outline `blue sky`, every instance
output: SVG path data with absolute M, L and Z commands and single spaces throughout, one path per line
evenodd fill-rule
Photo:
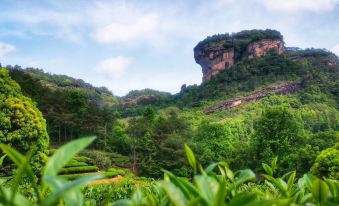
M 76 78 L 80 78 L 96 86 L 107 86 L 115 95 L 123 95 L 134 89 L 151 88 L 174 93 L 178 92 L 182 84 L 200 84 L 202 75 L 200 66 L 194 62 L 193 53 L 193 47 L 201 40 L 207 36 L 219 33 L 234 32 L 246 29 L 277 29 L 283 34 L 287 46 L 325 48 L 339 54 L 339 0 L 202 0 L 112 0 L 92 1 L 78 0 L 38 1 L 0 0 L 0 62 L 4 65 L 8 64 L 42 68 L 46 71 L 57 74 L 65 74 Z

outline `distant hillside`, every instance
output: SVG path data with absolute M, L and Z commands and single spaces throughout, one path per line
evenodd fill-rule
M 118 110 L 121 114 L 124 117 L 141 115 L 143 111 L 143 108 L 148 105 L 151 105 L 155 107 L 163 107 L 166 105 L 170 104 L 172 99 L 172 95 L 171 94 L 167 92 L 163 92 L 151 89 L 144 89 L 140 90 L 134 90 L 130 91 L 126 96 L 121 97 L 121 104 L 122 105 L 118 106 Z
M 193 106 L 197 107 L 206 105 L 208 101 L 214 101 L 220 99 L 226 99 L 254 91 L 257 89 L 266 87 L 277 82 L 298 80 L 303 83 L 303 89 L 315 85 L 327 92 L 337 96 L 339 85 L 338 79 L 339 69 L 339 58 L 332 53 L 324 50 L 316 49 L 308 49 L 306 50 L 295 49 L 288 50 L 284 56 L 269 55 L 264 57 L 250 59 L 239 62 L 232 66 L 228 69 L 220 71 L 220 73 L 210 80 L 205 82 L 198 86 L 188 86 L 181 92 L 175 96 L 175 100 L 179 106 Z
M 118 98 L 113 95 L 106 87 L 95 87 L 81 79 L 77 79 L 65 75 L 61 75 L 46 73 L 42 69 L 30 68 L 23 69 L 19 66 L 8 66 L 6 67 L 10 72 L 12 78 L 20 84 L 28 84 L 33 82 L 42 84 L 41 86 L 54 90 L 60 89 L 67 90 L 77 91 L 83 94 L 89 102 L 97 106 L 103 107 L 115 105 L 119 103 Z M 28 85 L 24 85 L 23 89 L 29 96 L 31 92 L 29 89 L 26 89 Z
M 59 143 L 86 135 L 96 135 L 100 138 L 105 138 L 112 129 L 112 124 L 116 118 L 115 111 L 115 106 L 119 104 L 119 100 L 105 87 L 95 87 L 87 83 L 80 79 L 76 79 L 65 75 L 57 75 L 46 73 L 43 70 L 30 68 L 24 69 L 18 66 L 7 66 L 11 77 L 14 80 L 20 85 L 23 94 L 31 98 L 36 102 L 38 107 L 47 121 L 48 131 L 52 142 Z

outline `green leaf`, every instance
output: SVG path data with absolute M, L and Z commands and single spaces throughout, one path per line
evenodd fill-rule
M 177 177 L 171 173 L 167 171 L 165 171 L 165 173 L 169 179 L 169 181 L 175 185 L 176 187 L 180 189 L 187 199 L 189 199 L 195 196 L 198 196 L 199 194 L 199 193 L 195 187 L 190 182 L 185 179 L 181 179 Z
M 330 179 L 326 179 L 325 181 L 327 184 L 334 200 L 338 202 L 339 202 L 339 181 Z
M 83 138 L 76 140 L 70 142 L 58 149 L 50 159 L 45 167 L 44 176 L 53 176 L 57 175 L 60 170 L 79 152 L 82 150 L 94 141 L 96 137 L 85 137 L 87 138 Z
M 246 182 L 256 178 L 256 176 L 253 172 L 253 171 L 249 169 L 244 169 L 246 170 L 240 170 L 238 177 L 237 175 L 236 183 L 235 181 L 236 186 L 238 186 Z
M 187 200 L 184 195 L 173 183 L 169 182 L 163 182 L 161 185 L 165 192 L 171 204 L 171 205 L 178 206 L 185 206 L 187 201 Z
M 0 159 L 0 168 L 2 168 L 3 162 L 5 158 L 7 155 L 3 155 Z
M 244 194 L 236 195 L 236 196 L 232 198 L 228 205 L 229 206 L 239 206 L 256 205 L 254 204 L 253 204 L 257 197 L 257 194 L 253 193 L 246 193 Z
M 190 165 L 193 169 L 194 170 L 194 174 L 198 173 L 197 172 L 197 165 L 195 157 L 193 152 L 187 144 L 185 144 L 184 147 L 185 147 L 185 151 L 187 156 L 188 161 Z
M 46 198 L 44 200 L 41 204 L 41 206 L 46 206 L 53 205 L 60 201 L 62 198 L 65 201 L 72 203 L 76 203 L 74 204 L 69 204 L 72 205 L 81 205 L 80 203 L 83 201 L 81 193 L 77 191 L 80 187 L 88 182 L 105 177 L 101 175 L 94 175 L 92 176 L 88 176 L 77 179 L 71 182 L 69 182 L 64 179 L 60 177 L 54 176 L 48 176 L 44 177 L 45 182 L 51 187 L 52 191 L 52 193 Z M 81 199 L 76 199 L 79 198 Z
M 272 176 L 273 176 L 277 167 L 277 165 L 278 157 L 276 157 L 272 160 L 271 164 L 272 172 Z
M 291 190 L 294 183 L 295 178 L 296 176 L 296 172 L 294 172 L 296 171 L 292 172 L 288 180 L 287 186 L 287 190 Z
M 264 163 L 262 163 L 262 166 L 265 171 L 268 175 L 273 176 L 273 172 L 272 168 L 268 165 Z
M 214 163 L 210 164 L 206 169 L 205 167 L 204 172 L 208 174 L 209 173 L 213 171 L 219 164 L 220 163 Z
M 6 153 L 11 160 L 18 166 L 19 166 L 25 161 L 25 157 L 16 150 L 4 144 L 0 144 L 0 148 L 2 149 L 4 153 Z
M 33 206 L 33 204 L 27 199 L 23 196 L 21 194 L 17 193 L 14 195 L 13 196 L 13 191 L 10 190 L 6 188 L 1 187 L 1 194 L 0 203 L 4 203 L 4 205 L 10 205 L 27 206 Z M 11 200 L 11 202 L 8 202 L 9 199 L 12 199 L 10 198 L 14 196 L 14 199 Z M 8 201 L 5 201 L 6 200 Z
M 226 183 L 225 181 L 221 181 L 219 185 L 219 188 L 215 196 L 214 206 L 224 205 L 225 204 L 225 200 L 227 192 L 227 188 Z
M 319 179 L 316 179 L 312 184 L 312 189 L 311 191 L 313 196 L 316 201 L 316 202 L 321 203 L 325 201 L 329 196 L 329 188 L 325 182 Z

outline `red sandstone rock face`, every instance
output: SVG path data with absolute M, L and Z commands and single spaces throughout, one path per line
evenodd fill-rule
M 196 62 L 201 65 L 203 74 L 203 81 L 211 79 L 212 77 L 216 75 L 221 71 L 230 67 L 236 63 L 235 56 L 235 52 L 234 48 L 230 48 L 226 49 L 219 45 L 215 47 L 206 49 L 202 48 L 194 52 Z M 242 60 L 255 57 L 259 57 L 267 55 L 269 53 L 273 53 L 279 55 L 283 54 L 285 52 L 284 45 L 283 41 L 279 40 L 263 39 L 258 41 L 252 42 L 248 45 L 246 51 L 241 58 Z
M 246 58 L 261 57 L 266 55 L 270 52 L 279 55 L 283 54 L 285 50 L 284 48 L 284 44 L 283 42 L 279 40 L 264 39 L 262 40 L 253 42 L 248 45 L 246 53 L 244 57 L 242 58 L 248 59 Z
M 222 49 L 218 50 L 218 49 L 206 51 L 204 50 L 200 50 L 196 55 L 197 63 L 201 65 L 203 74 L 203 81 L 208 80 L 213 76 L 217 74 L 222 70 L 229 67 L 234 64 L 234 50 L 235 49 L 232 48 L 228 49 Z

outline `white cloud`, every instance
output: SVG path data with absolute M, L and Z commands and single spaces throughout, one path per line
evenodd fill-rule
M 334 53 L 338 56 L 339 56 L 339 43 L 330 50 Z
M 154 34 L 155 34 L 158 27 L 159 21 L 157 14 L 146 14 L 138 19 L 134 22 L 125 23 L 113 22 L 105 27 L 99 28 L 94 32 L 93 37 L 98 41 L 102 43 L 108 43 L 125 42 L 139 40 L 151 39 Z
M 14 47 L 13 45 L 0 42 L 0 58 L 2 58 L 6 56 L 8 54 L 16 51 L 15 45 Z
M 24 8 L 20 7 L 14 12 L 2 12 L 0 15 L 0 21 L 9 22 L 13 22 L 16 24 L 20 24 L 20 30 L 12 30 L 8 32 L 13 33 L 19 33 L 24 37 L 23 33 L 28 34 L 33 34 L 43 36 L 54 36 L 52 37 L 63 39 L 77 43 L 81 43 L 83 36 L 82 32 L 84 20 L 82 13 L 72 12 L 62 12 L 54 10 L 48 9 L 38 8 L 40 7 Z
M 117 79 L 121 78 L 124 74 L 126 70 L 130 64 L 131 63 L 131 59 L 127 57 L 119 56 L 111 58 L 101 61 L 95 68 L 95 70 L 99 73 L 105 75 L 110 78 L 114 78 Z
M 324 12 L 333 10 L 339 1 L 339 0 L 259 0 L 260 3 L 265 6 L 268 10 L 275 11 L 287 12 L 290 13 L 303 11 L 320 12 Z

